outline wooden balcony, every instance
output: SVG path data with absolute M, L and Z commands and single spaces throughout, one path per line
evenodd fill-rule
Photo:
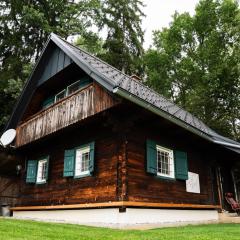
M 53 133 L 70 125 L 80 121 L 88 117 L 105 110 L 111 107 L 117 103 L 110 95 L 97 84 L 92 84 L 80 90 L 56 103 L 48 108 L 41 111 L 36 114 L 26 121 L 21 124 L 17 127 L 16 147 L 19 147 L 41 138 L 45 136 Z

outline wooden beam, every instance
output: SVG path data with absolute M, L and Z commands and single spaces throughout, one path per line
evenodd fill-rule
M 93 203 L 80 204 L 64 205 L 41 206 L 28 206 L 12 207 L 11 210 L 14 211 L 21 211 L 42 210 L 51 210 L 72 209 L 77 209 L 96 208 L 117 207 L 137 207 L 158 208 L 177 208 L 181 209 L 185 208 L 194 209 L 219 209 L 222 207 L 219 205 L 212 205 L 192 204 L 184 204 L 164 203 L 159 203 L 143 202 L 123 201 L 118 201 L 114 202 Z
M 161 203 L 143 202 L 135 202 L 127 201 L 129 202 L 124 202 L 124 206 L 127 206 L 132 207 L 130 206 L 137 207 L 143 207 L 160 208 L 184 208 L 207 209 L 216 209 L 220 208 L 220 205 L 212 205 L 194 204 L 183 204 L 165 203 Z
M 219 201 L 220 209 L 222 212 L 223 208 L 223 194 L 221 182 L 220 168 L 218 167 L 217 166 L 216 173 L 217 186 Z

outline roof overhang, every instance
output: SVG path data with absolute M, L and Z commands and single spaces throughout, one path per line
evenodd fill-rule
M 231 143 L 216 140 L 211 136 L 201 131 L 173 116 L 156 107 L 148 102 L 134 95 L 119 87 L 115 87 L 112 92 L 138 105 L 162 117 L 179 126 L 199 136 L 204 139 L 216 144 L 226 147 L 231 150 L 236 149 L 235 151 L 240 154 L 240 145 L 238 145 Z
M 198 124 L 192 124 L 192 122 L 186 121 L 185 117 L 180 117 L 173 113 L 166 111 L 164 107 L 160 107 L 147 98 L 139 96 L 135 91 L 128 90 L 128 87 L 119 83 L 122 81 L 114 81 L 111 79 L 111 75 L 104 74 L 104 72 L 96 68 L 92 63 L 100 63 L 101 67 L 106 66 L 110 68 L 116 72 L 117 71 L 122 74 L 122 79 L 131 79 L 131 78 L 97 58 L 77 48 L 58 36 L 56 34 L 52 33 L 49 38 L 45 45 L 41 55 L 33 70 L 31 75 L 16 105 L 12 115 L 9 122 L 7 126 L 14 127 L 19 119 L 20 118 L 16 111 L 22 103 L 25 107 L 28 103 L 27 99 L 24 100 L 24 93 L 31 84 L 31 80 L 43 54 L 46 49 L 48 44 L 52 41 L 57 46 L 67 55 L 72 59 L 74 63 L 80 67 L 83 71 L 91 77 L 97 82 L 110 92 L 111 92 L 140 106 L 156 114 L 181 127 L 195 134 L 208 141 L 219 145 L 227 148 L 237 153 L 240 153 L 240 143 L 236 142 L 232 140 L 219 135 L 196 118 Z M 139 88 L 142 88 L 150 94 L 157 95 L 154 91 L 151 92 L 149 88 L 143 84 L 140 84 Z M 90 56 L 92 57 L 91 61 L 86 61 L 86 56 Z M 185 115 L 188 114 L 184 109 Z M 137 79 L 134 84 L 138 83 Z M 81 52 L 85 54 L 86 55 L 82 55 Z M 26 99 L 26 93 L 25 96 Z

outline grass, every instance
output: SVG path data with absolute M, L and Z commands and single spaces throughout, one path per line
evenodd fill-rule
M 0 240 L 15 240 L 19 239 L 34 240 L 50 240 L 54 239 L 63 240 L 63 239 L 70 240 L 76 239 L 81 240 L 143 240 L 214 240 L 240 240 L 240 224 L 216 224 L 192 226 L 169 228 L 163 228 L 151 230 L 116 230 L 104 228 L 88 227 L 76 225 L 66 224 L 47 223 L 31 221 L 8 219 L 0 219 Z

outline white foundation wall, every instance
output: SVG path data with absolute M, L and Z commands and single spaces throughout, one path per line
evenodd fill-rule
M 218 221 L 218 214 L 217 210 L 187 210 L 153 209 L 131 208 L 127 208 L 125 212 L 120 213 L 118 208 L 108 208 L 104 209 L 98 209 L 64 210 L 60 210 L 26 211 L 14 211 L 12 216 L 16 218 L 59 222 L 74 223 L 86 225 L 121 227 L 132 225 L 143 224 L 154 224 L 185 223 L 183 222 L 192 223 L 200 223 L 212 221 Z

